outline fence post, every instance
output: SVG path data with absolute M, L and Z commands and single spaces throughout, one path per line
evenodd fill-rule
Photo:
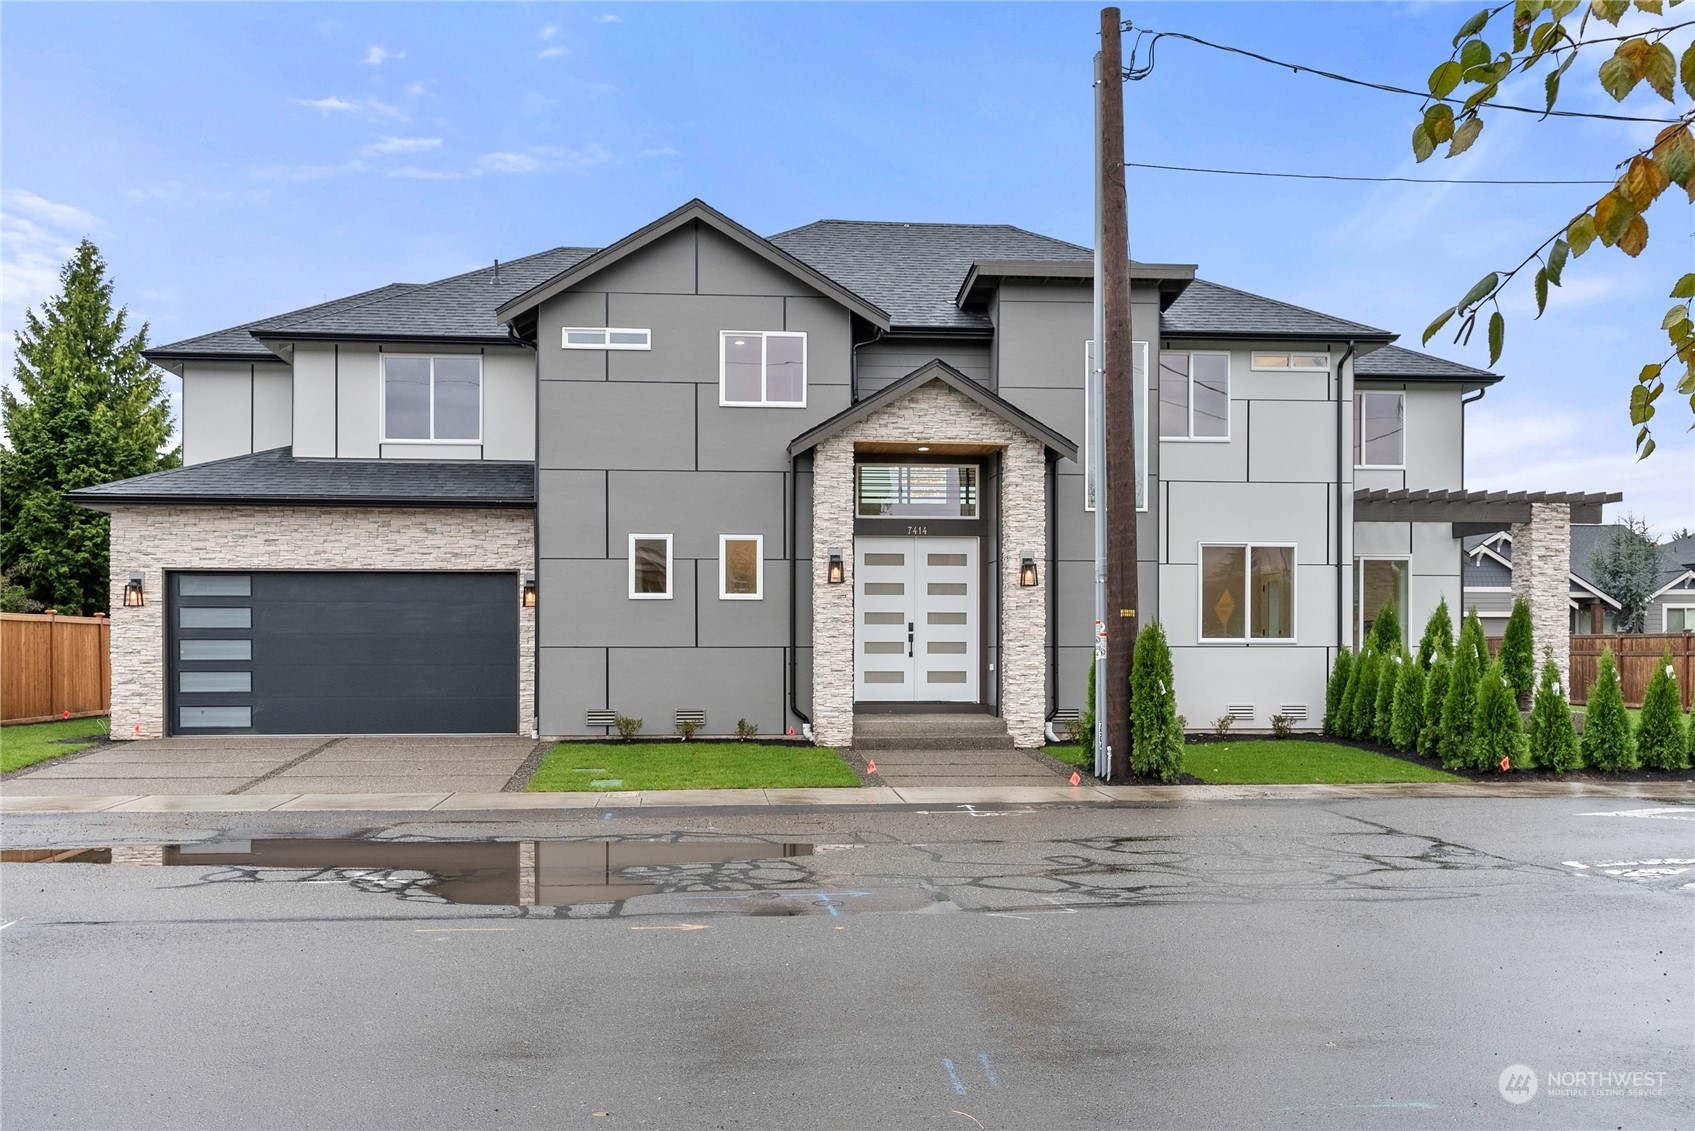
M 109 630 L 109 623 L 104 613 L 96 612 L 92 615 L 96 621 L 95 630 L 98 654 L 98 667 L 100 679 L 99 698 L 109 715 L 110 709 Z
M 56 619 L 57 614 L 55 609 L 46 609 L 43 614 L 50 619 L 47 621 L 48 651 L 48 713 L 55 716 L 59 714 L 57 682 L 56 645 Z

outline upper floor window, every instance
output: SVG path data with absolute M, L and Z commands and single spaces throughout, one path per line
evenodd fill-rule
M 1405 417 L 1404 393 L 1399 392 L 1356 392 L 1354 399 L 1354 463 L 1356 467 L 1380 467 L 1399 468 L 1405 465 L 1404 445 Z
M 806 407 L 806 333 L 800 332 L 751 331 L 722 331 L 721 336 L 721 406 L 742 406 Z
M 1329 353 L 1299 352 L 1254 352 L 1251 359 L 1251 368 L 1255 370 L 1272 370 L 1317 372 L 1329 370 Z
M 1203 544 L 1200 549 L 1200 636 L 1203 641 L 1294 641 L 1295 546 L 1287 545 L 1237 544 Z
M 1135 446 L 1136 506 L 1137 511 L 1147 511 L 1148 385 L 1148 342 L 1135 340 L 1132 344 L 1133 408 L 1137 431 L 1137 442 Z M 1086 511 L 1095 511 L 1097 486 L 1093 452 L 1095 441 L 1095 417 L 1100 375 L 1096 369 L 1093 339 L 1085 342 L 1085 425 L 1081 455 L 1084 472 L 1084 498 Z
M 1160 354 L 1159 394 L 1160 406 L 1160 435 L 1162 439 L 1228 440 L 1230 432 L 1229 409 L 1229 355 L 1221 352 L 1166 352 Z
M 567 349 L 612 350 L 651 350 L 651 329 L 599 327 L 565 327 L 562 331 L 562 347 Z
M 479 442 L 481 437 L 481 357 L 474 355 L 427 357 L 384 354 L 383 437 L 389 441 Z

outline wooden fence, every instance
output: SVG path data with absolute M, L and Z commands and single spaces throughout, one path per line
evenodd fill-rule
M 62 718 L 67 711 L 71 717 L 103 716 L 110 712 L 109 620 L 102 614 L 86 617 L 33 614 L 0 613 L 0 723 L 30 723 Z
M 1600 658 L 1605 648 L 1611 648 L 1619 673 L 1624 701 L 1627 707 L 1638 708 L 1642 705 L 1649 681 L 1665 653 L 1670 651 L 1684 711 L 1690 709 L 1695 671 L 1695 632 L 1664 634 L 1573 635 L 1570 639 L 1571 702 L 1576 705 L 1586 704 L 1589 690 L 1596 677 Z

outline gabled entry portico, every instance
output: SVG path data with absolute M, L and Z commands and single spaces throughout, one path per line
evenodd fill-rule
M 813 453 L 812 576 L 813 732 L 819 743 L 852 746 L 854 702 L 971 703 L 1002 715 L 1017 746 L 1036 747 L 1042 742 L 1047 702 L 1049 642 L 1047 494 L 1049 459 L 1076 457 L 1076 446 L 938 359 L 924 366 L 793 441 L 790 454 Z M 868 495 L 862 490 L 860 465 L 891 465 L 931 471 L 909 477 L 927 484 L 919 493 Z M 1025 556 L 1035 560 L 1036 585 L 1020 585 L 1020 565 Z M 843 563 L 839 582 L 833 580 L 832 558 Z M 879 483 L 901 482 L 900 476 L 882 474 Z M 934 515 L 908 509 L 929 506 Z

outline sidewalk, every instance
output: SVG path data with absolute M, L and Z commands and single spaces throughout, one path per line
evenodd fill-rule
M 858 807 L 1090 805 L 1248 801 L 1413 798 L 1592 798 L 1598 801 L 1678 802 L 1695 805 L 1695 785 L 1685 782 L 1434 782 L 1344 785 L 1004 786 L 930 786 L 817 789 L 748 789 L 551 793 L 501 792 L 241 794 L 229 795 L 151 795 L 31 796 L 8 792 L 0 796 L 0 814 L 361 811 L 365 812 L 543 810 L 642 808 L 831 808 Z

